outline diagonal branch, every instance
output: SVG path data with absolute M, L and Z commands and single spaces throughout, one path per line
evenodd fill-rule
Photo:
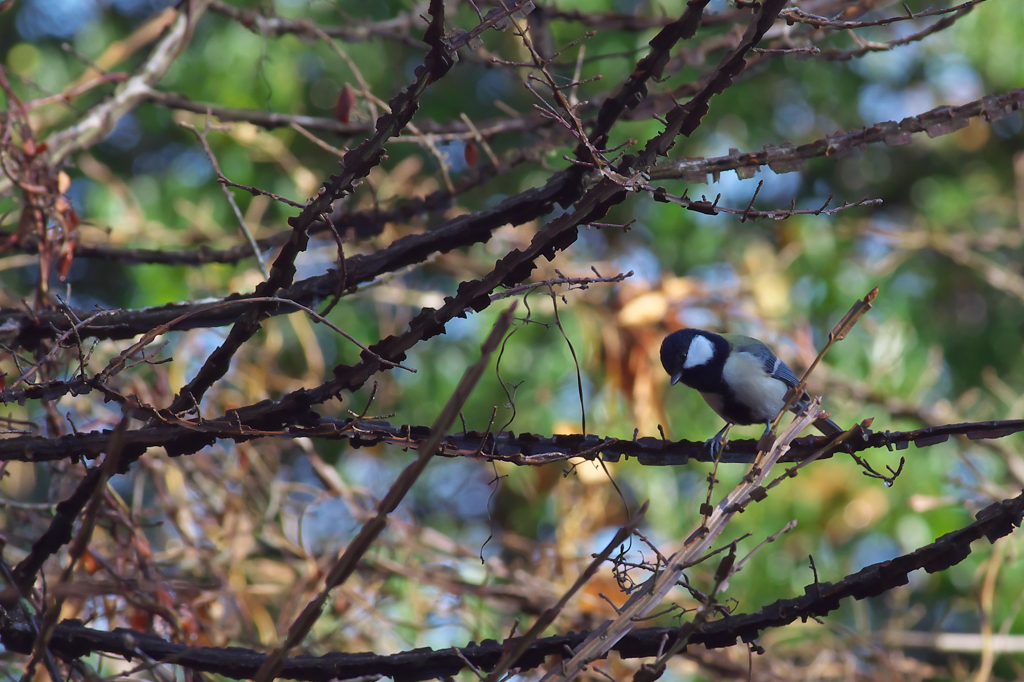
M 127 431 L 132 418 L 125 413 L 115 430 L 115 434 L 103 463 L 93 470 L 99 472 L 97 476 L 88 476 L 96 483 L 82 486 L 90 489 L 88 505 L 83 521 L 69 549 L 69 559 L 60 576 L 58 586 L 68 582 L 77 563 L 88 550 L 104 497 L 105 486 L 109 480 L 117 471 L 121 454 L 122 438 Z M 59 593 L 53 603 L 46 608 L 42 618 L 42 624 L 33 646 L 31 659 L 27 665 L 25 679 L 32 679 L 36 661 L 45 658 L 49 641 L 58 622 L 66 596 Z M 22 582 L 15 584 L 22 593 L 27 593 L 31 587 L 22 575 Z
M 805 587 L 803 596 L 778 600 L 753 613 L 732 615 L 707 624 L 689 635 L 689 642 L 711 649 L 733 646 L 738 639 L 750 643 L 768 629 L 782 627 L 798 620 L 824 616 L 840 607 L 844 599 L 867 599 L 908 583 L 910 573 L 922 569 L 933 574 L 959 564 L 971 554 L 971 543 L 985 537 L 991 544 L 1020 527 L 1024 513 L 1024 492 L 1016 497 L 996 502 L 978 512 L 975 521 L 907 554 L 867 566 L 835 583 L 817 582 Z M 339 652 L 317 657 L 303 656 L 286 659 L 280 674 L 282 678 L 318 682 L 384 676 L 411 682 L 454 676 L 468 664 L 489 671 L 517 639 L 501 642 L 491 640 L 457 649 L 432 650 L 427 647 L 391 655 Z M 192 647 L 173 643 L 155 635 L 122 628 L 109 632 L 87 628 L 80 620 L 67 620 L 56 627 L 50 643 L 51 649 L 65 658 L 79 658 L 99 651 L 131 659 L 141 652 L 154 659 L 234 679 L 251 678 L 266 659 L 265 654 L 241 648 Z M 679 636 L 679 627 L 635 629 L 611 648 L 625 658 L 654 657 Z M 561 656 L 580 645 L 591 633 L 581 632 L 542 638 L 533 643 L 515 663 L 520 672 L 542 666 L 548 656 Z M 11 652 L 29 653 L 34 635 L 30 623 L 8 619 L 0 624 L 0 642 Z
M 182 5 L 185 9 L 178 16 L 142 66 L 129 78 L 117 86 L 113 94 L 94 107 L 75 125 L 52 135 L 46 141 L 50 162 L 55 166 L 60 164 L 75 152 L 91 147 L 109 134 L 120 117 L 146 100 L 152 86 L 161 80 L 190 41 L 197 22 L 211 0 L 194 0 Z M 0 196 L 11 188 L 10 178 L 0 173 Z
M 764 164 L 780 173 L 798 170 L 805 159 L 837 156 L 867 144 L 901 145 L 909 143 L 913 134 L 925 132 L 932 138 L 965 126 L 970 118 L 981 116 L 991 121 L 1024 107 L 1024 89 L 1014 89 L 1000 95 L 982 98 L 957 107 L 943 107 L 896 122 L 883 122 L 870 127 L 838 133 L 804 145 L 767 148 L 758 152 L 738 152 L 720 157 L 672 160 L 660 163 L 649 171 L 653 179 L 681 178 L 702 183 L 726 170 L 735 170 L 741 178 L 752 177 Z M 548 214 L 556 204 L 571 200 L 571 185 L 565 172 L 554 174 L 544 186 L 530 189 L 481 212 L 455 218 L 429 232 L 405 236 L 383 250 L 347 258 L 345 283 L 337 271 L 300 281 L 278 294 L 308 307 L 340 290 L 364 284 L 384 274 L 424 260 L 427 256 L 489 240 L 493 229 L 506 224 L 518 225 Z M 127 339 L 181 316 L 199 304 L 178 303 L 135 310 L 106 310 L 94 323 L 83 325 L 78 331 L 83 338 Z M 0 328 L 14 330 L 20 346 L 32 347 L 39 339 L 57 337 L 71 327 L 61 311 L 41 310 L 32 315 L 18 309 L 0 310 Z M 209 252 L 200 249 L 195 258 L 184 255 L 140 252 L 139 257 L 157 262 L 231 262 L 252 252 L 247 246 L 243 251 Z M 190 318 L 179 330 L 227 325 L 237 320 L 243 309 L 219 308 Z M 336 225 L 359 224 L 370 216 L 359 211 L 349 217 L 331 216 Z M 80 320 L 96 315 L 96 311 L 78 310 L 73 312 Z M 264 311 L 267 315 L 281 314 L 289 310 L 283 307 Z M 99 250 L 92 257 L 112 257 L 120 255 Z M 379 220 L 397 219 L 391 212 L 380 212 Z M 79 246 L 79 255 L 90 257 L 89 246 Z M 430 209 L 436 205 L 430 200 L 423 207 Z
M 682 466 L 692 462 L 712 462 L 713 457 L 703 441 L 671 441 L 656 437 L 625 439 L 586 434 L 485 433 L 471 431 L 444 436 L 438 456 L 509 462 L 523 466 L 536 466 L 580 458 L 615 462 L 632 457 L 644 466 Z M 128 432 L 124 437 L 125 448 L 136 456 L 146 449 L 159 446 L 169 448 L 172 454 L 186 454 L 178 448 L 202 448 L 219 438 L 247 441 L 261 437 L 348 440 L 352 447 L 372 447 L 383 444 L 419 448 L 431 431 L 422 425 L 394 425 L 386 421 L 320 418 L 311 426 L 294 425 L 288 431 L 262 432 L 258 428 L 239 432 L 235 421 L 204 420 L 201 425 L 188 422 Z M 998 439 L 1024 431 L 1024 419 L 938 425 L 909 431 L 862 431 L 856 438 L 830 445 L 822 459 L 837 453 L 851 454 L 881 448 L 904 450 L 912 443 L 919 449 L 947 442 L 951 436 L 964 436 L 971 440 Z M 113 435 L 110 430 L 51 437 L 23 436 L 0 439 L 0 461 L 49 462 L 74 458 L 91 459 L 101 455 Z M 750 464 L 758 453 L 757 440 L 730 440 L 719 458 L 721 464 Z M 802 462 L 820 450 L 823 438 L 811 436 L 795 440 L 781 462 Z
M 324 587 L 316 597 L 310 601 L 293 623 L 284 642 L 269 655 L 254 677 L 255 682 L 267 682 L 276 677 L 289 651 L 303 640 L 318 619 L 331 590 L 343 584 L 354 571 L 359 561 L 387 525 L 389 514 L 394 511 L 424 470 L 438 449 L 442 439 L 459 414 L 490 361 L 490 357 L 499 346 L 514 319 L 514 303 L 499 316 L 481 349 L 481 358 L 466 370 L 459 384 L 431 428 L 430 436 L 420 445 L 418 458 L 399 475 L 378 507 L 377 514 L 363 526 L 359 533 L 349 544 L 327 575 Z
M 764 491 L 763 482 L 795 436 L 820 416 L 820 407 L 812 401 L 810 409 L 798 417 L 779 437 L 770 450 L 760 455 L 748 475 L 712 509 L 707 505 L 709 512 L 699 527 L 687 537 L 682 548 L 667 559 L 665 569 L 640 585 L 618 611 L 617 617 L 604 623 L 593 632 L 573 652 L 573 656 L 543 677 L 542 682 L 558 679 L 569 682 L 579 676 L 592 661 L 605 656 L 609 650 L 654 609 L 677 584 L 687 566 L 707 551 L 731 519 L 751 502 L 757 500 Z
M 571 598 L 595 575 L 614 549 L 629 539 L 645 516 L 648 506 L 646 502 L 634 517 L 627 524 L 620 528 L 606 546 L 591 562 L 553 607 L 546 609 L 524 636 L 516 639 L 514 646 L 510 647 L 490 672 L 485 682 L 497 682 L 511 669 L 516 666 L 519 659 L 529 649 L 540 634 L 549 627 Z
M 292 284 L 295 273 L 295 259 L 308 245 L 308 227 L 329 211 L 333 202 L 350 192 L 355 181 L 366 176 L 380 161 L 384 153 L 384 143 L 408 125 L 419 106 L 419 98 L 429 85 L 443 77 L 453 65 L 442 42 L 444 19 L 444 5 L 442 0 L 432 0 L 430 6 L 431 22 L 423 38 L 432 48 L 417 71 L 415 81 L 389 102 L 390 112 L 378 119 L 374 136 L 346 154 L 342 162 L 342 172 L 331 177 L 318 197 L 308 203 L 300 215 L 289 220 L 292 230 L 289 241 L 284 245 L 273 265 L 269 278 L 255 288 L 255 297 L 275 297 L 279 290 Z M 250 309 L 235 323 L 223 344 L 212 353 L 197 374 L 180 392 L 168 409 L 173 413 L 179 413 L 200 403 L 206 391 L 228 371 L 231 359 L 240 347 L 259 329 L 266 309 L 273 304 L 261 304 Z
M 932 139 L 967 126 L 970 118 L 981 117 L 988 121 L 994 121 L 1024 107 L 1024 88 L 1010 90 L 1000 95 L 991 95 L 957 106 L 944 106 L 898 121 L 886 121 L 867 127 L 833 134 L 806 144 L 796 146 L 789 144 L 778 146 L 768 145 L 759 152 L 735 152 L 719 157 L 670 160 L 651 170 L 652 179 L 682 178 L 691 182 L 706 183 L 709 173 L 717 181 L 722 171 L 735 170 L 740 179 L 749 178 L 766 165 L 777 173 L 797 172 L 805 160 L 822 157 L 838 157 L 865 145 L 881 143 L 891 146 L 910 144 L 912 135 L 924 132 Z

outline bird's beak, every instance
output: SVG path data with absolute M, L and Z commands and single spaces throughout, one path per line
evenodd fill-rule
M 682 372 L 680 372 L 671 376 L 671 385 L 674 385 L 680 381 L 682 377 Z

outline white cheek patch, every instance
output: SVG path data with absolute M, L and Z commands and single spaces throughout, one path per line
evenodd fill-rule
M 696 335 L 692 340 L 687 353 L 687 357 L 682 369 L 690 369 L 708 363 L 712 358 L 714 354 L 714 347 L 711 341 L 702 335 Z

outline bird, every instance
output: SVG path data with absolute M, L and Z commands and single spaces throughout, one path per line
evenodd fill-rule
M 663 367 L 670 376 L 672 385 L 680 382 L 698 391 L 707 403 L 727 424 L 708 443 L 714 453 L 725 433 L 733 425 L 765 424 L 765 434 L 771 429 L 771 423 L 783 408 L 788 390 L 796 387 L 799 381 L 795 374 L 769 347 L 759 340 L 739 334 L 719 334 L 700 329 L 686 328 L 670 333 L 663 341 L 660 352 Z M 843 429 L 826 416 L 814 422 L 815 427 L 826 436 L 842 433 Z M 790 409 L 797 413 L 807 405 L 808 396 L 804 393 Z

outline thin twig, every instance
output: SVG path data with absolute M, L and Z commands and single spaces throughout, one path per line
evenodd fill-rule
M 420 447 L 418 457 L 396 479 L 378 507 L 376 515 L 362 527 L 359 533 L 348 545 L 326 576 L 324 586 L 315 598 L 311 600 L 292 624 L 285 641 L 270 654 L 254 676 L 254 682 L 268 682 L 276 676 L 288 652 L 304 638 L 319 617 L 331 590 L 343 584 L 355 569 L 361 557 L 387 525 L 388 516 L 400 503 L 437 451 L 443 437 L 454 421 L 489 363 L 491 354 L 495 351 L 514 320 L 514 303 L 499 316 L 481 349 L 481 358 L 466 370 L 460 382 L 432 427 L 430 436 Z

